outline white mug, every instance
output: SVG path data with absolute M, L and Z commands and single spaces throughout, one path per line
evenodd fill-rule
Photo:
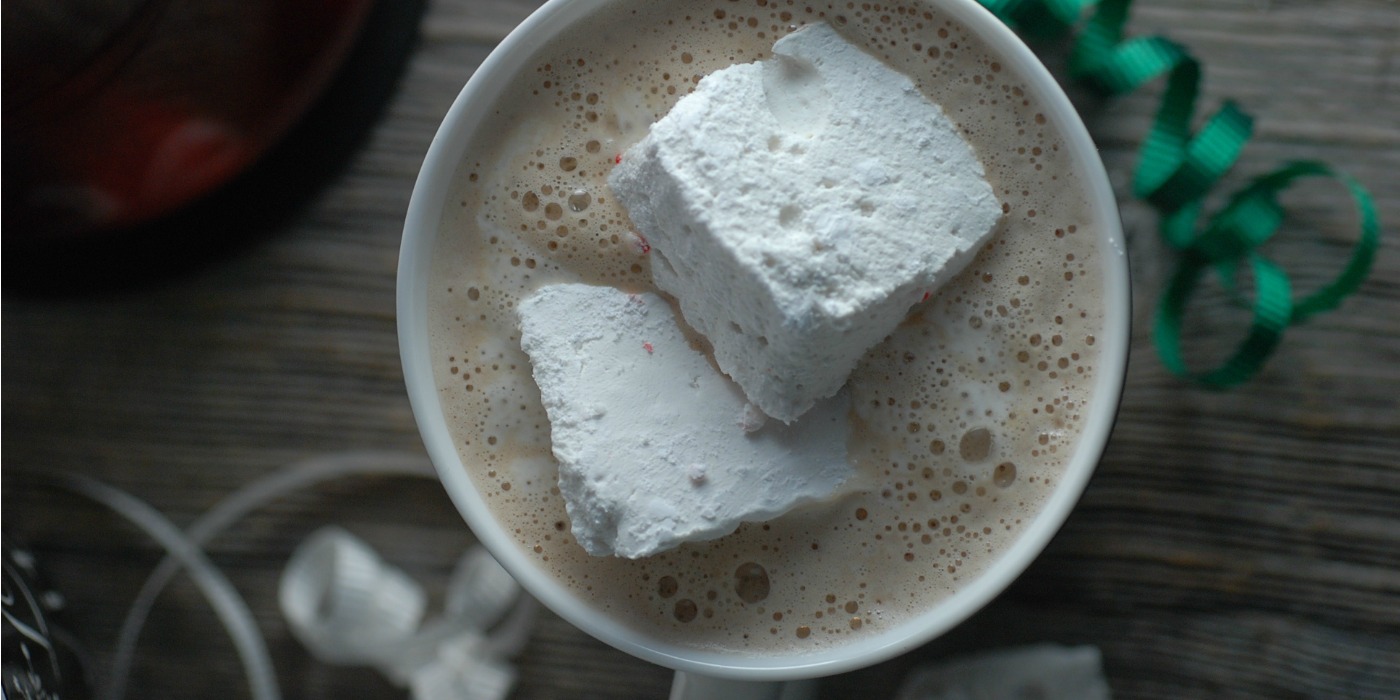
M 992 45 L 1027 82 L 1045 108 L 1048 117 L 1064 127 L 1067 148 L 1084 179 L 1098 230 L 1104 288 L 1104 328 L 1097 340 L 1100 353 L 1096 382 L 1080 439 L 1054 492 L 1021 536 L 975 580 L 927 610 L 878 633 L 817 652 L 740 655 L 686 648 L 651 638 L 589 606 L 558 581 L 536 567 L 507 530 L 491 516 L 491 510 L 470 479 L 451 438 L 431 366 L 427 312 L 430 258 L 445 210 L 453 201 L 451 187 L 472 136 L 505 88 L 529 68 L 533 54 L 567 27 L 590 15 L 610 0 L 550 0 L 506 37 L 469 80 L 446 115 L 424 160 L 407 212 L 398 273 L 397 306 L 400 346 L 409 398 L 427 450 L 448 493 L 480 541 L 529 592 L 563 618 L 593 636 L 631 655 L 678 671 L 672 698 L 797 698 L 811 692 L 812 684 L 785 683 L 858 669 L 900 655 L 946 632 L 988 603 L 1022 573 L 1064 522 L 1095 469 L 1115 419 L 1127 361 L 1130 319 L 1129 284 L 1116 203 L 1096 149 L 1070 101 L 1028 48 L 1004 25 L 973 0 L 933 0 L 932 4 Z

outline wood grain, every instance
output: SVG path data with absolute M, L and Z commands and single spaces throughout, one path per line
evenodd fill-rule
M 1382 698 L 1400 695 L 1400 284 L 1400 185 L 1400 4 L 1383 0 L 1138 0 L 1128 29 L 1134 34 L 1163 33 L 1186 46 L 1207 66 L 1203 108 L 1232 97 L 1257 118 L 1257 134 L 1229 179 L 1235 185 L 1288 159 L 1319 158 L 1353 174 L 1371 188 L 1387 232 L 1370 278 L 1342 308 L 1290 331 L 1281 350 L 1256 381 L 1228 393 L 1205 392 L 1169 376 L 1154 355 L 1148 330 L 1156 295 L 1170 269 L 1149 209 L 1125 200 L 1136 147 L 1149 126 L 1160 85 L 1112 101 L 1071 90 L 1123 198 L 1136 304 L 1132 362 L 1116 434 L 1080 506 L 1046 552 L 1006 594 L 954 632 L 903 658 L 825 681 L 823 698 L 887 697 L 913 665 L 971 651 L 1042 641 L 1096 644 L 1117 698 Z M 4 536 L 27 543 L 70 604 L 64 619 L 106 669 L 121 616 L 160 552 L 145 537 L 94 505 L 44 485 L 44 475 L 65 471 L 84 473 L 130 491 L 183 525 L 241 486 L 301 458 L 352 448 L 422 451 L 403 388 L 394 327 L 394 275 L 402 218 L 421 157 L 454 95 L 494 44 L 537 3 L 530 0 L 440 0 L 432 4 L 408 73 L 371 141 L 325 194 L 257 247 L 192 277 L 121 295 L 58 301 L 6 298 L 3 307 Z M 456 556 L 473 540 L 439 485 L 429 480 L 378 478 L 345 482 L 285 499 L 240 522 L 208 548 L 256 612 L 288 698 L 407 698 L 370 670 L 330 668 L 311 659 L 285 629 L 275 605 L 276 578 L 295 544 L 322 523 L 343 523 L 439 595 Z M 248 695 L 233 649 L 194 586 L 180 578 L 161 598 L 141 642 L 130 697 L 240 698 Z M 670 674 L 611 649 L 547 614 L 522 659 L 518 698 L 664 698 Z M 1339 188 L 1317 183 L 1288 194 L 1298 224 L 1267 249 L 1303 289 L 1322 285 L 1344 261 L 1356 220 Z M 1206 297 L 1194 310 L 1188 338 L 1193 359 L 1204 363 L 1228 351 L 1240 322 L 1219 298 Z M 1063 50 L 1041 46 L 1052 67 Z

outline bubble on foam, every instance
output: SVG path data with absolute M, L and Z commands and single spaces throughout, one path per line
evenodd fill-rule
M 699 607 L 693 600 L 686 598 L 677 601 L 673 608 L 673 614 L 676 620 L 683 623 L 688 623 L 694 620 L 697 616 L 699 612 Z
M 734 575 L 734 586 L 735 592 L 739 599 L 746 603 L 757 603 L 767 598 L 771 590 L 771 582 L 766 569 L 761 565 L 755 562 L 746 562 L 736 569 Z
M 974 463 L 986 460 L 991 453 L 992 443 L 992 432 L 984 427 L 977 427 L 964 432 L 959 441 L 959 455 L 965 462 Z
M 592 604 L 631 617 L 633 625 L 696 648 L 810 650 L 883 630 L 954 591 L 1018 534 L 1049 493 L 1074 445 L 1094 366 L 1098 314 L 1080 315 L 1072 300 L 1096 301 L 1098 268 L 1087 214 L 1055 129 L 1007 65 L 984 55 L 958 27 L 924 8 L 855 4 L 812 5 L 727 1 L 687 5 L 682 16 L 662 17 L 677 5 L 630 2 L 617 11 L 637 14 L 582 28 L 540 61 L 513 99 L 518 108 L 501 111 L 463 170 L 461 208 L 438 252 L 435 278 L 455 291 L 434 297 L 435 351 L 440 358 L 439 381 L 460 453 L 495 511 L 535 557 Z M 637 562 L 589 559 L 568 536 L 562 500 L 548 477 L 548 425 L 515 336 L 514 301 L 542 283 L 573 280 L 639 290 L 650 288 L 649 254 L 609 195 L 604 180 L 615 159 L 703 75 L 727 64 L 765 57 L 773 41 L 800 23 L 825 18 L 906 73 L 959 122 L 982 158 L 1008 214 L 1000 232 L 960 278 L 916 308 L 910 320 L 863 362 L 852 382 L 858 405 L 852 457 L 859 466 L 860 491 L 770 523 L 745 525 L 732 536 Z M 744 562 L 766 571 L 769 593 L 755 603 L 744 600 L 735 571 Z M 963 435 L 980 427 L 993 436 L 985 458 L 968 463 L 959 452 Z
M 1008 461 L 998 464 L 993 473 L 993 481 L 998 487 L 1005 488 L 1009 487 L 1015 482 L 1016 476 L 1016 468 L 1014 462 Z

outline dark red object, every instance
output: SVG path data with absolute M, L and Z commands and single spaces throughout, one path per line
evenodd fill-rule
M 61 268 L 95 246 L 129 251 L 133 245 L 168 258 L 148 230 L 184 213 L 250 173 L 280 147 L 298 148 L 293 130 L 308 120 L 336 87 L 377 109 L 389 92 L 372 85 L 384 71 L 345 75 L 355 52 L 372 54 L 360 60 L 400 67 L 411 43 L 421 2 L 358 0 L 6 0 L 3 9 L 4 246 L 7 277 L 15 255 Z M 349 145 L 345 131 L 368 128 L 349 121 L 369 105 L 357 109 L 321 110 L 319 127 L 302 135 L 309 140 L 337 139 L 342 151 Z M 208 211 L 202 220 L 186 219 L 183 236 L 229 236 L 217 220 L 225 215 Z M 382 17 L 390 12 L 409 19 L 398 21 L 400 38 L 377 37 L 396 26 Z M 244 201 L 241 207 L 259 207 L 273 202 Z M 315 167 L 304 160 L 286 167 Z M 276 199 L 275 186 L 264 193 Z

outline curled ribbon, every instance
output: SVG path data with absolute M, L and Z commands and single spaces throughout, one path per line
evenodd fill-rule
M 1167 78 L 1163 96 L 1150 132 L 1141 145 L 1132 194 L 1153 206 L 1161 215 L 1160 232 L 1166 243 L 1180 253 L 1176 268 L 1159 301 L 1153 333 L 1160 359 L 1169 371 L 1217 390 L 1239 385 L 1255 375 L 1278 344 L 1286 328 L 1335 307 L 1357 289 L 1368 273 L 1379 243 L 1380 224 L 1371 195 L 1358 181 L 1317 161 L 1295 161 L 1257 178 L 1234 194 L 1197 234 L 1197 227 L 1206 194 L 1235 163 L 1252 133 L 1252 118 L 1231 101 L 1225 101 L 1194 135 L 1190 132 L 1203 68 L 1182 46 L 1160 36 L 1123 38 L 1131 0 L 978 0 L 1003 22 L 1035 38 L 1051 38 L 1070 33 L 1088 9 L 1094 8 L 1075 41 L 1070 56 L 1070 74 L 1110 96 L 1129 92 L 1164 74 Z M 1287 274 L 1258 250 L 1279 230 L 1286 217 L 1277 195 L 1304 176 L 1336 178 L 1349 189 L 1359 214 L 1360 233 L 1349 260 L 1337 277 L 1313 293 L 1297 301 Z M 1253 317 L 1249 330 L 1232 355 L 1213 369 L 1195 372 L 1188 367 L 1181 352 L 1181 329 L 1186 307 L 1206 270 L 1215 269 L 1226 289 L 1251 308 Z M 1253 300 L 1245 301 L 1237 289 L 1236 272 L 1243 265 L 1253 274 Z

